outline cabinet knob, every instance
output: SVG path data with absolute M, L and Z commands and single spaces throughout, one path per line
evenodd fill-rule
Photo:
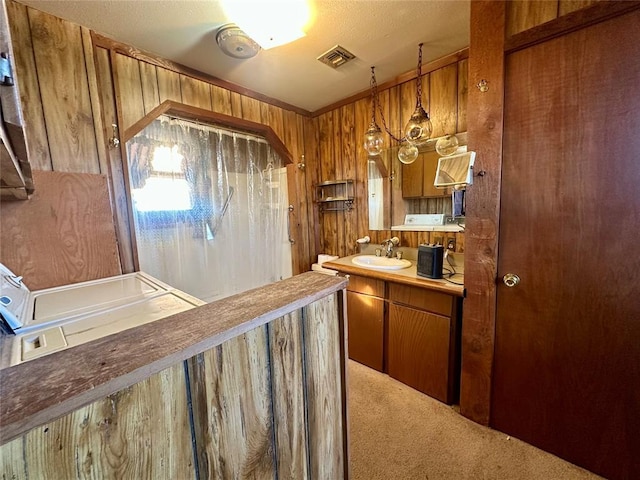
M 520 280 L 520 278 L 517 274 L 509 273 L 508 273 L 503 276 L 503 281 L 506 286 L 511 288 L 519 284 Z

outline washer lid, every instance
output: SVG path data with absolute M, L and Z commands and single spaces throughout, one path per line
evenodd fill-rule
M 122 305 L 138 302 L 168 291 L 164 286 L 153 282 L 138 273 L 117 276 L 33 292 L 33 315 L 28 321 L 29 326 L 39 325 L 90 313 L 118 307 Z
M 4 320 L 4 323 L 13 331 L 22 327 L 26 321 L 25 314 L 29 301 L 30 291 L 22 281 L 22 277 L 15 274 L 4 265 L 0 263 L 0 314 Z

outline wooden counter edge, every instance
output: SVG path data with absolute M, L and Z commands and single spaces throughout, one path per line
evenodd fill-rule
M 305 273 L 214 302 L 72 348 L 21 364 L 0 370 L 0 446 L 38 426 L 47 423 L 99 399 L 135 384 L 171 366 L 212 348 L 228 340 L 345 288 L 347 283 L 344 278 L 327 276 L 316 272 Z
M 412 276 L 394 273 L 392 271 L 376 270 L 358 266 L 354 264 L 338 263 L 342 258 L 335 261 L 327 261 L 321 265 L 326 268 L 336 270 L 342 273 L 356 275 L 378 279 L 390 282 L 414 286 L 441 292 L 460 297 L 464 297 L 464 287 L 461 285 L 448 284 L 443 281 L 424 279 Z

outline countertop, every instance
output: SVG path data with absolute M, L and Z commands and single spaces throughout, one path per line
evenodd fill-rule
M 321 267 L 336 270 L 342 273 L 362 276 L 429 289 L 461 297 L 464 296 L 464 274 L 456 274 L 450 277 L 451 283 L 445 280 L 429 279 L 417 275 L 416 261 L 409 259 L 411 266 L 400 270 L 379 270 L 370 268 L 362 267 L 352 263 L 352 259 L 361 254 L 344 257 L 323 263 Z
M 346 287 L 346 280 L 313 272 L 307 272 L 293 277 L 229 297 L 71 348 L 0 370 L 1 401 L 0 406 L 0 445 L 34 428 L 138 382 L 162 370 L 295 310 Z M 0 352 L 4 338 L 0 335 Z

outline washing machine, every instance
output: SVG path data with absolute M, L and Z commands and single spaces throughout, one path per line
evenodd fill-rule
M 31 292 L 19 276 L 0 263 L 0 324 L 3 330 L 2 352 L 0 352 L 0 368 L 15 365 L 153 321 L 205 304 L 205 302 L 174 288 L 143 272 L 138 272 L 46 289 Z

